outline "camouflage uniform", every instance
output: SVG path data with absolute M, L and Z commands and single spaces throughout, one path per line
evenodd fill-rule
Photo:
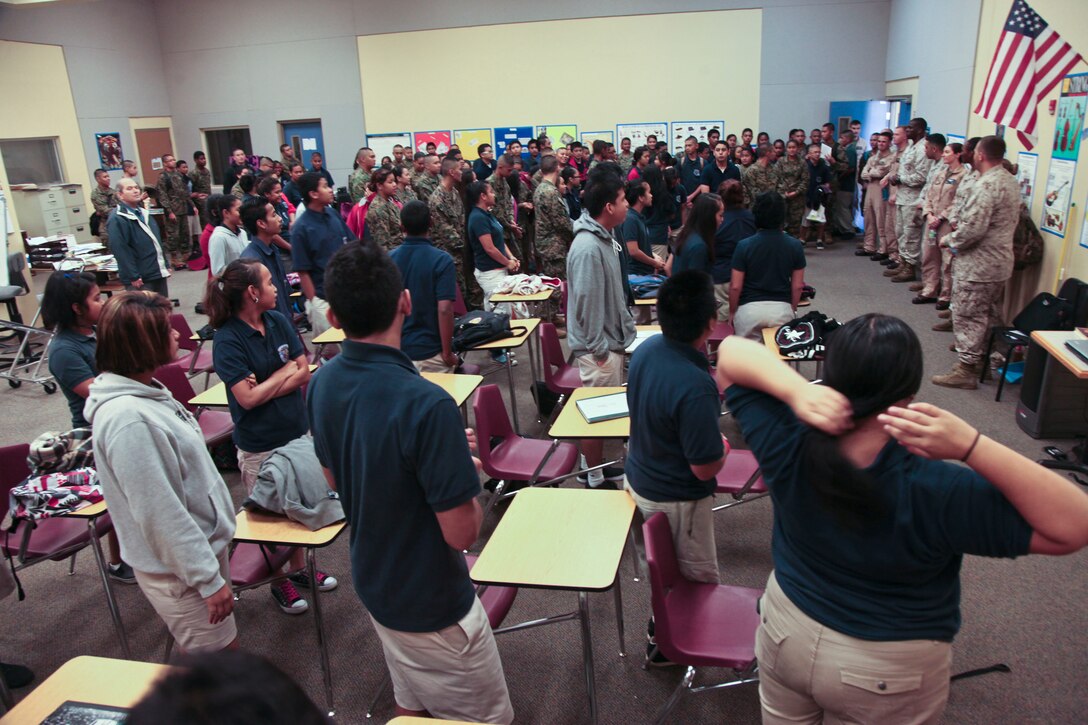
M 236 182 L 230 190 L 230 194 L 240 199 L 244 199 L 246 193 L 241 189 L 240 182 Z
M 514 200 L 507 179 L 499 177 L 498 173 L 494 173 L 487 180 L 495 194 L 496 201 L 492 212 L 495 217 L 503 226 L 504 239 L 511 240 L 516 244 L 520 243 L 513 230 L 515 225 L 514 218 Z M 528 262 L 523 256 L 522 262 Z
M 624 174 L 625 179 L 633 165 L 633 153 L 625 153 L 621 152 L 616 155 L 616 160 Z
M 557 188 L 551 181 L 543 180 L 533 193 L 533 202 L 535 209 L 535 226 L 536 248 L 542 264 L 541 274 L 566 279 L 566 252 L 573 238 L 572 222 Z
M 860 178 L 866 189 L 863 213 L 865 230 L 863 248 L 867 252 L 876 253 L 878 249 L 886 246 L 884 238 L 885 230 L 887 205 L 883 197 L 883 190 L 880 186 L 880 182 L 888 173 L 895 160 L 895 154 L 888 151 L 883 154 L 876 153 L 871 154 L 862 171 Z
M 167 171 L 163 169 L 156 185 L 160 205 L 164 208 L 165 247 L 172 264 L 179 265 L 187 262 L 191 251 L 191 243 L 186 216 L 191 199 L 186 177 L 176 171 Z M 169 217 L 172 212 L 176 216 L 172 222 Z
M 402 207 L 409 202 L 412 201 L 418 200 L 418 197 L 414 190 L 411 186 L 399 188 L 395 194 L 397 201 L 399 201 Z
M 430 197 L 438 187 L 440 179 L 437 175 L 431 174 L 425 171 L 420 176 L 413 180 L 412 185 L 419 199 L 429 202 Z
M 786 199 L 786 232 L 792 236 L 800 238 L 802 220 L 804 215 L 805 203 L 809 180 L 808 166 L 802 157 L 792 162 L 788 157 L 784 157 L 777 162 L 775 168 L 779 177 L 779 190 L 784 195 L 790 192 L 795 192 L 796 196 Z
M 466 227 L 466 218 L 463 201 L 457 188 L 447 191 L 440 184 L 427 200 L 430 210 L 431 224 L 430 235 L 434 245 L 450 254 L 455 264 L 458 282 L 463 297 L 468 303 L 469 297 L 463 270 Z M 476 305 L 473 309 L 480 309 Z
M 108 247 L 109 242 L 107 226 L 108 216 L 112 209 L 118 206 L 118 198 L 116 192 L 112 186 L 104 188 L 96 184 L 90 195 L 91 204 L 99 218 L 98 233 L 98 238 L 101 243 Z
M 749 203 L 754 200 L 758 195 L 768 191 L 777 191 L 780 183 L 779 171 L 769 164 L 765 166 L 761 163 L 755 163 L 749 167 L 748 171 L 743 176 L 743 183 Z
M 518 207 L 514 216 L 516 223 L 522 228 L 523 232 L 521 239 L 515 242 L 521 250 L 521 258 L 525 264 L 527 273 L 529 264 L 536 258 L 535 237 L 535 210 L 529 210 Z M 533 203 L 533 187 L 530 183 L 528 175 L 522 175 L 519 180 L 516 203 Z
M 1020 198 L 1017 179 L 999 164 L 980 175 L 966 196 L 955 230 L 945 239 L 955 258 L 952 296 L 953 326 L 960 363 L 976 371 L 983 360 L 984 348 L 991 326 L 1001 324 L 1001 304 L 1005 286 L 1013 271 L 1013 236 L 1019 220 Z
M 206 169 L 194 168 L 189 172 L 189 178 L 192 184 L 192 193 L 201 193 L 210 195 L 212 192 L 212 178 L 210 170 Z M 194 204 L 197 208 L 201 231 L 209 222 L 205 201 L 198 201 L 194 200 Z
M 361 167 L 353 171 L 349 178 L 348 187 L 348 191 L 353 204 L 357 204 L 367 193 L 367 187 L 371 179 L 371 173 L 366 171 Z
M 920 194 L 933 163 L 925 154 L 925 140 L 918 140 L 901 153 L 899 159 L 898 182 L 896 190 L 896 229 L 900 256 L 905 265 L 917 269 L 920 265 L 923 225 Z
M 386 200 L 378 193 L 371 201 L 367 212 L 365 226 L 367 235 L 374 241 L 389 251 L 400 245 L 403 240 L 400 221 L 400 209 L 393 199 Z

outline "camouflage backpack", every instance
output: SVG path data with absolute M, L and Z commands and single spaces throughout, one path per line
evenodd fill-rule
M 1039 263 L 1043 258 L 1044 242 L 1041 234 L 1033 221 L 1027 208 L 1021 204 L 1019 222 L 1014 232 L 1013 243 L 1014 268 L 1020 270 Z

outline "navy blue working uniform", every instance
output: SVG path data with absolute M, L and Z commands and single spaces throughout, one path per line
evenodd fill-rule
M 706 241 L 696 232 L 691 231 L 686 239 L 682 248 L 675 253 L 672 268 L 672 274 L 677 274 L 683 271 L 694 269 L 711 274 L 713 270 L 709 248 Z
M 632 241 L 637 242 L 638 249 L 651 258 L 653 254 L 645 221 L 641 213 L 633 209 L 629 208 L 621 229 L 621 235 L 624 247 L 624 252 L 627 252 L 626 243 Z M 656 273 L 656 269 L 631 257 L 629 261 L 628 268 L 629 273 L 635 275 L 648 275 Z
M 405 319 L 402 331 L 401 349 L 413 360 L 426 360 L 442 352 L 437 306 L 440 301 L 454 301 L 456 297 L 456 269 L 452 258 L 448 253 L 433 246 L 429 239 L 409 236 L 389 254 L 400 270 L 404 286 L 410 292 L 412 303 L 412 314 Z
M 493 259 L 484 249 L 480 240 L 481 236 L 490 235 L 494 245 L 502 254 L 506 255 L 506 249 L 503 236 L 503 229 L 501 224 L 494 215 L 478 207 L 474 207 L 469 214 L 467 225 L 468 238 L 473 254 L 475 269 L 484 272 L 504 268 L 503 264 Z
M 277 290 L 276 310 L 289 321 L 293 320 L 290 301 L 291 288 L 287 282 L 282 260 L 277 249 L 265 243 L 258 238 L 254 236 L 242 252 L 239 258 L 248 259 L 258 259 L 269 271 L 272 283 Z
M 762 230 L 738 244 L 732 259 L 732 269 L 745 273 L 744 281 L 739 300 L 740 305 L 760 301 L 792 302 L 792 272 L 806 267 L 806 259 L 800 241 L 782 231 Z
M 320 213 L 309 209 L 297 219 L 292 230 L 292 260 L 295 271 L 309 273 L 314 286 L 316 296 L 324 300 L 324 271 L 333 254 L 345 243 L 357 239 L 338 214 L 330 207 L 325 207 Z
M 50 373 L 56 380 L 68 403 L 73 428 L 90 427 L 84 416 L 85 399 L 74 392 L 74 387 L 87 380 L 95 378 L 98 373 L 96 365 L 96 339 L 94 335 L 86 336 L 72 330 L 65 329 L 60 331 L 54 338 L 49 348 L 48 365 Z

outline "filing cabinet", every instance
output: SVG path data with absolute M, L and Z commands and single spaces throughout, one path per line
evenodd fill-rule
M 11 187 L 11 200 L 20 226 L 30 237 L 72 234 L 80 244 L 92 241 L 90 230 L 90 213 L 81 184 L 60 184 L 49 187 Z

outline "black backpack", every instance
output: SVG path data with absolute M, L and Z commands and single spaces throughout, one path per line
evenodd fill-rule
M 522 336 L 527 333 L 523 327 L 515 331 L 510 327 L 509 314 L 484 311 L 470 311 L 455 321 L 451 347 L 454 352 L 461 353 L 472 349 L 482 344 L 507 337 Z

